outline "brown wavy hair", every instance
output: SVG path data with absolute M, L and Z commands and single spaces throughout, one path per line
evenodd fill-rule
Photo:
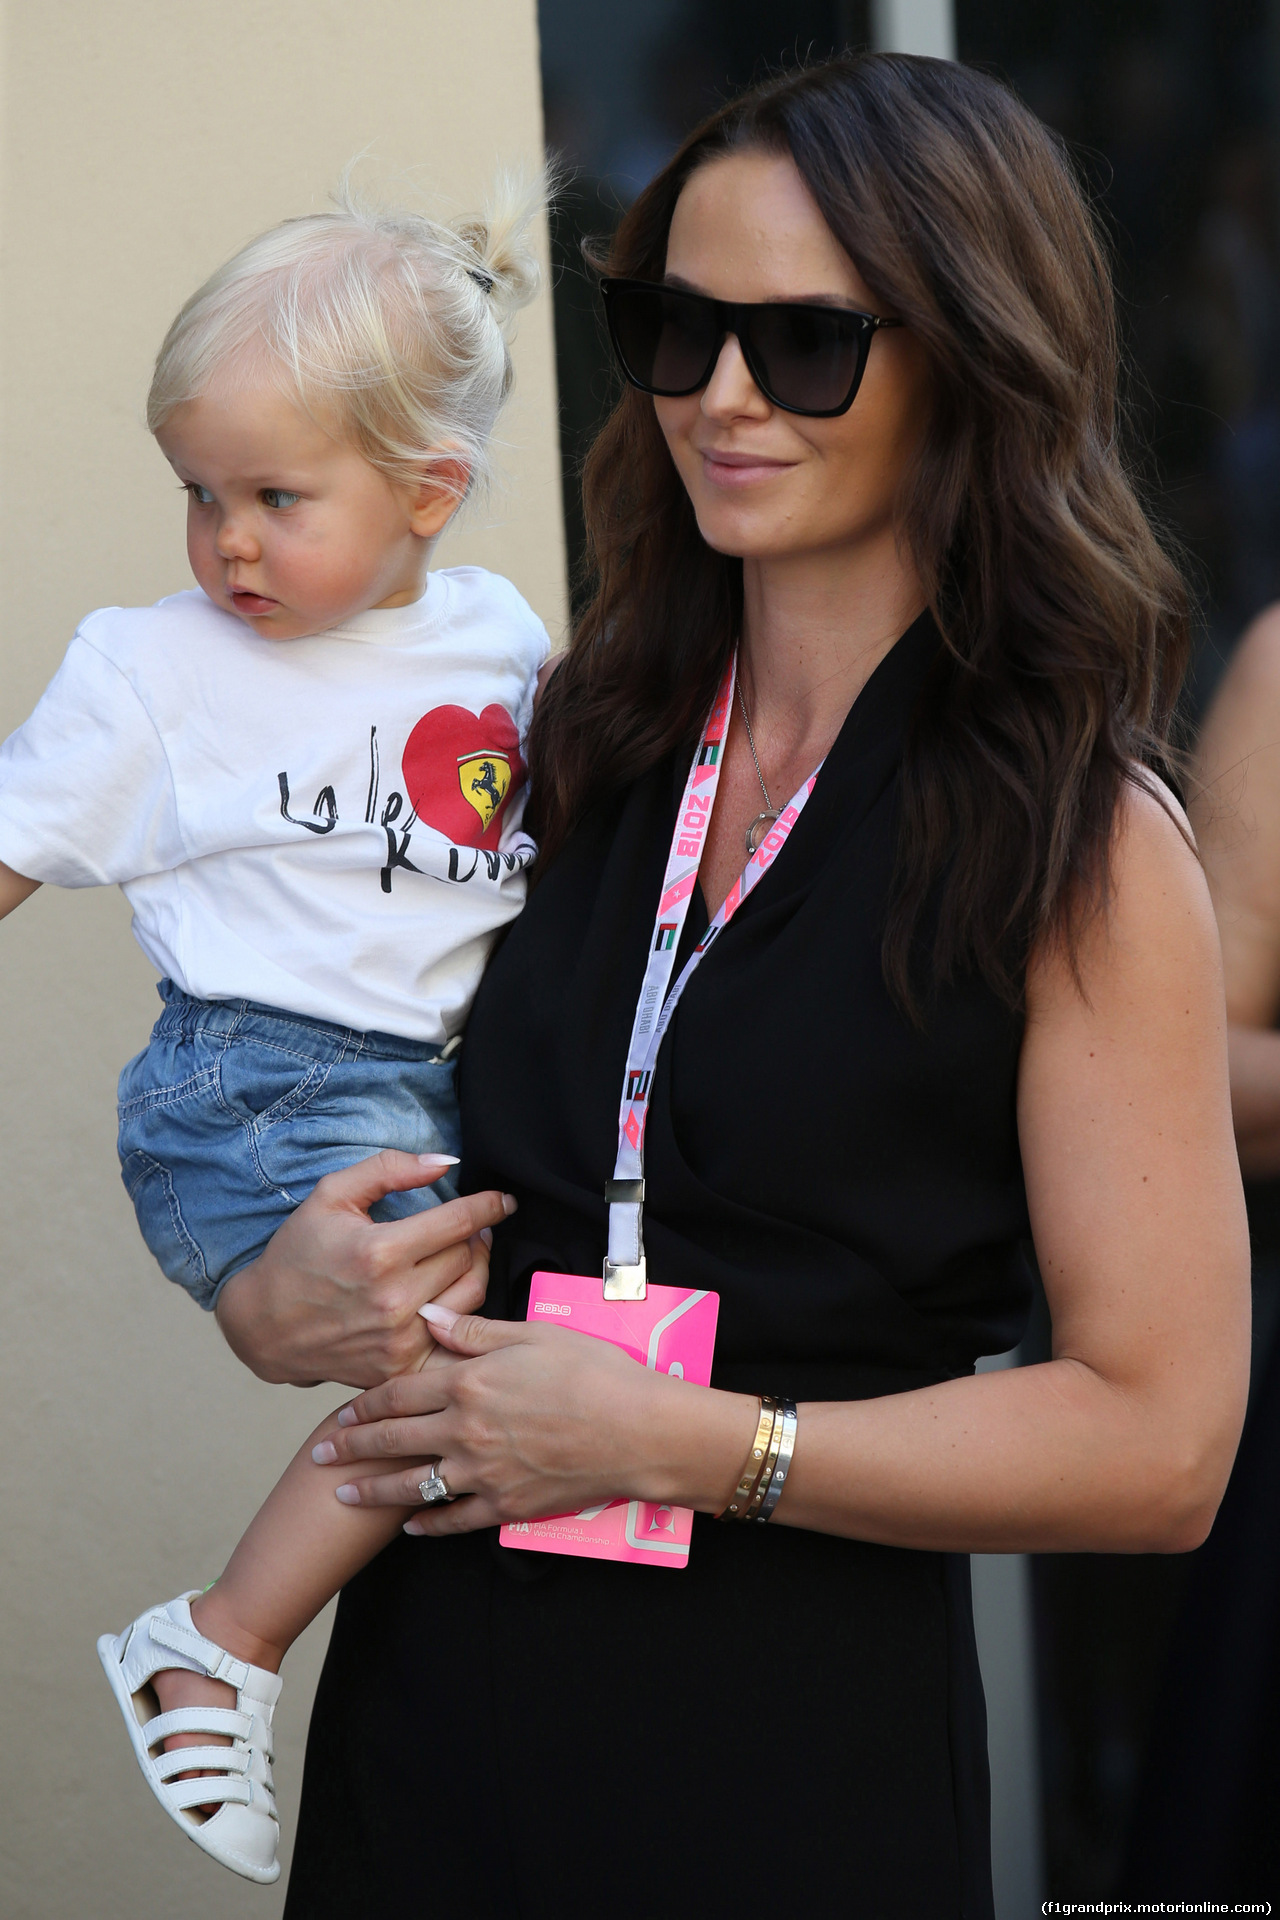
M 1168 779 L 1176 763 L 1170 734 L 1190 640 L 1186 587 L 1145 516 L 1117 441 L 1117 330 L 1108 258 L 1064 146 L 1002 83 L 958 64 L 898 55 L 861 55 L 774 77 L 721 109 L 696 130 L 625 215 L 603 265 L 610 274 L 661 280 L 674 205 L 692 172 L 711 159 L 743 149 L 786 153 L 883 310 L 901 315 L 928 351 L 933 394 L 930 422 L 898 497 L 897 522 L 944 640 L 912 719 L 902 768 L 900 834 L 883 944 L 884 977 L 900 1008 L 920 1019 L 921 960 L 934 983 L 975 969 L 1009 1005 L 1020 1005 L 1028 956 L 1041 940 L 1061 940 L 1073 964 L 1084 924 L 1108 899 L 1117 803 L 1145 764 Z M 737 633 L 742 605 L 742 564 L 706 546 L 646 396 L 627 388 L 588 455 L 583 484 L 592 595 L 536 714 L 529 751 L 542 865 L 551 860 L 585 810 L 697 736 Z

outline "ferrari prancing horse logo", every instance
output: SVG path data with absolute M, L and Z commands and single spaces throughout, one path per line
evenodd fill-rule
M 463 797 L 479 816 L 482 831 L 486 831 L 503 803 L 513 781 L 509 755 L 500 751 L 489 751 L 460 756 L 457 763 L 459 785 Z
M 415 724 L 403 752 L 402 767 L 407 794 L 420 819 L 458 846 L 496 851 L 500 843 L 508 812 L 524 784 L 526 774 L 515 720 L 501 705 L 492 702 L 478 714 L 451 704 L 430 710 Z

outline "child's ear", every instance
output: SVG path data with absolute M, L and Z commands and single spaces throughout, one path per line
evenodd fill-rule
M 435 460 L 410 497 L 410 517 L 414 532 L 422 538 L 433 539 L 440 534 L 465 497 L 471 478 L 470 465 L 461 455 L 449 453 L 443 458 Z

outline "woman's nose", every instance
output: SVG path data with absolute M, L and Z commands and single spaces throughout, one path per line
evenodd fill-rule
M 702 411 L 710 418 L 740 417 L 745 414 L 760 417 L 770 412 L 770 404 L 754 381 L 735 335 L 730 333 L 725 336 L 717 361 L 702 397 Z

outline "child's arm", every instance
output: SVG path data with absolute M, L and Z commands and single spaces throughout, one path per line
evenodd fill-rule
M 6 916 L 41 886 L 41 882 L 27 878 L 0 862 L 0 919 Z

